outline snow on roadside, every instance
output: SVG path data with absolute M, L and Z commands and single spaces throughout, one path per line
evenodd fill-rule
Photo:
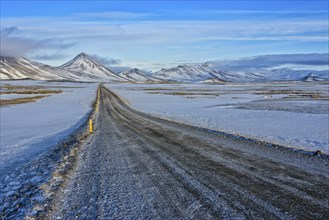
M 313 151 L 320 150 L 329 155 L 329 115 L 325 113 L 329 111 L 328 100 L 310 100 L 302 101 L 303 106 L 290 106 L 295 103 L 299 103 L 294 100 L 284 99 L 282 94 L 270 96 L 255 94 L 260 91 L 268 91 L 270 86 L 271 89 L 287 89 L 291 88 L 308 92 L 313 91 L 328 91 L 328 85 L 308 84 L 294 84 L 272 85 L 258 83 L 260 84 L 253 84 L 209 85 L 192 84 L 154 85 L 138 85 L 126 84 L 106 85 L 111 89 L 128 101 L 130 105 L 138 110 L 158 116 L 167 118 L 184 123 L 226 132 L 252 138 L 258 139 L 285 146 L 308 151 Z M 164 93 L 173 91 L 185 91 L 189 92 L 198 91 L 213 93 L 219 92 L 221 94 L 217 97 L 207 96 L 199 96 L 190 97 L 179 95 L 169 95 Z M 253 109 L 255 103 L 261 103 L 260 109 Z M 239 106 L 250 106 L 253 108 L 247 109 L 239 108 Z M 308 112 L 303 112 L 301 108 L 309 108 Z M 323 111 L 317 111 L 319 105 Z M 272 107 L 273 103 L 278 106 Z
M 80 126 L 84 119 L 91 110 L 95 97 L 98 84 L 50 82 L 23 80 L 25 81 L 2 81 L 1 84 L 22 85 L 40 85 L 48 87 L 57 87 L 54 89 L 61 89 L 64 93 L 57 94 L 53 94 L 47 98 L 41 99 L 36 102 L 16 105 L 5 106 L 0 108 L 0 113 L 1 119 L 0 126 L 1 130 L 0 139 L 0 152 L 1 156 L 0 177 L 12 171 L 21 165 L 30 161 L 37 157 L 44 152 L 48 150 L 57 143 L 64 140 L 67 136 Z

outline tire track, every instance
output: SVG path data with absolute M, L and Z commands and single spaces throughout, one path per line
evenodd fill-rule
M 57 209 L 56 217 L 67 219 L 74 218 L 125 219 L 137 218 L 146 219 L 238 219 L 250 218 L 265 219 L 293 219 L 326 218 L 329 208 L 329 186 L 328 161 L 322 158 L 308 157 L 291 152 L 269 148 L 260 143 L 254 143 L 216 135 L 186 126 L 156 118 L 133 110 L 115 94 L 102 87 L 99 112 L 96 122 L 96 131 L 92 142 L 83 146 L 76 172 L 71 178 L 67 188 L 67 196 Z

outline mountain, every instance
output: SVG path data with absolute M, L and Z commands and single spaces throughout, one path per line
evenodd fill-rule
M 38 80 L 58 80 L 65 79 L 56 73 L 56 68 L 52 67 L 36 62 L 30 60 L 25 58 L 17 57 L 19 58 L 11 57 L 5 57 L 1 56 L 0 58 L 1 70 L 0 75 L 0 79 L 22 79 L 26 78 Z
M 50 66 L 30 60 L 26 58 L 18 57 L 0 57 L 1 65 L 0 79 L 4 80 L 7 79 L 23 79 L 46 80 L 59 80 L 82 81 L 95 81 L 118 82 L 128 81 L 117 74 L 93 60 L 91 57 L 84 53 L 81 53 L 75 57 L 75 58 L 59 67 L 54 67 Z
M 168 81 L 183 82 L 198 82 L 206 80 L 214 79 L 219 81 L 223 81 L 216 75 L 217 72 L 206 66 L 202 65 L 180 65 L 178 66 L 173 68 L 167 69 L 162 69 L 152 74 L 152 76 L 161 79 Z
M 314 81 L 329 80 L 329 74 L 328 70 L 321 71 L 301 70 L 295 70 L 287 68 L 279 68 L 270 70 L 266 69 L 250 69 L 246 71 L 235 71 L 224 69 L 218 63 L 208 62 L 203 64 L 191 65 L 180 65 L 174 68 L 164 69 L 151 73 L 147 73 L 135 68 L 117 74 L 113 71 L 97 62 L 91 57 L 85 53 L 81 53 L 70 61 L 58 67 L 54 67 L 40 63 L 21 57 L 0 57 L 1 65 L 0 79 L 24 79 L 26 78 L 38 80 L 60 80 L 104 82 L 123 82 L 146 83 L 172 82 L 193 83 L 212 83 L 235 82 L 256 82 L 279 81 Z
M 176 67 L 168 69 L 162 69 L 154 73 L 153 76 L 169 81 L 182 82 L 229 82 L 249 81 L 253 81 L 264 78 L 259 74 L 248 72 L 232 72 L 214 68 L 211 63 L 205 63 L 201 65 L 180 65 Z
M 81 78 L 85 80 L 96 80 L 116 82 L 120 82 L 127 81 L 109 69 L 100 64 L 94 60 L 88 55 L 85 53 L 81 53 L 75 57 L 70 61 L 58 67 L 60 69 L 69 71 L 71 74 L 79 78 Z
M 128 81 L 133 82 L 149 83 L 154 82 L 159 82 L 164 80 L 162 80 L 157 78 L 140 70 L 136 68 L 132 69 L 131 70 L 119 73 L 119 76 L 123 78 Z
M 318 73 L 318 75 L 314 73 L 311 73 L 302 78 L 302 81 L 309 82 L 320 81 L 322 81 L 327 80 L 323 77 L 320 77 Z
M 217 66 L 212 64 L 210 61 L 206 63 L 197 65 L 180 65 L 176 67 L 167 69 L 162 69 L 154 73 L 152 76 L 168 81 L 179 82 L 187 82 L 191 83 L 200 82 L 209 82 L 213 83 L 218 82 L 218 83 L 225 82 L 255 82 L 278 81 L 305 81 L 305 77 L 312 72 L 314 80 L 318 81 L 321 80 L 329 80 L 329 75 L 328 71 L 295 70 L 287 68 L 282 68 L 270 70 L 266 69 L 257 69 L 245 71 L 238 71 L 224 70 Z
M 288 68 L 283 68 L 281 69 L 277 69 L 271 70 L 269 75 L 273 80 L 286 81 L 292 80 L 297 81 L 299 80 L 304 81 L 308 81 L 305 79 L 309 78 L 311 78 L 315 79 L 312 81 L 316 81 L 329 80 L 329 74 L 328 70 L 321 71 L 309 70 L 295 70 Z

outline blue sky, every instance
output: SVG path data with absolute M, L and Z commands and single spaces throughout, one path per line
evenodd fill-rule
M 23 56 L 52 65 L 60 65 L 73 57 L 81 51 L 94 55 L 108 65 L 128 66 L 146 69 L 157 69 L 176 65 L 182 63 L 196 63 L 214 60 L 233 59 L 244 57 L 273 54 L 293 54 L 328 53 L 328 1 L 300 1 L 294 0 L 284 1 L 154 1 L 7 1 L 1 0 L 1 55 Z

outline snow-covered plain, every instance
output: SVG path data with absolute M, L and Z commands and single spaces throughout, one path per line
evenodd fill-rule
M 161 117 L 167 118 L 184 123 L 226 132 L 285 146 L 308 151 L 320 150 L 324 153 L 329 154 L 329 84 L 316 82 L 306 83 L 301 82 L 297 83 L 290 82 L 288 83 L 257 83 L 213 85 L 197 84 L 168 84 L 164 85 L 134 84 L 112 84 L 107 86 L 126 100 L 135 109 Z
M 8 173 L 23 164 L 32 160 L 59 142 L 63 140 L 76 129 L 79 127 L 92 108 L 92 102 L 94 101 L 98 84 L 84 83 L 55 82 L 37 81 L 24 80 L 22 81 L 1 81 L 1 85 L 8 84 L 13 85 L 36 86 L 44 86 L 47 88 L 64 90 L 61 94 L 53 94 L 46 98 L 40 99 L 36 102 L 16 105 L 5 106 L 0 108 L 0 126 L 1 130 L 0 139 L 0 151 L 1 157 L 0 176 Z M 11 95 L 0 95 L 1 99 L 15 98 L 19 96 Z

